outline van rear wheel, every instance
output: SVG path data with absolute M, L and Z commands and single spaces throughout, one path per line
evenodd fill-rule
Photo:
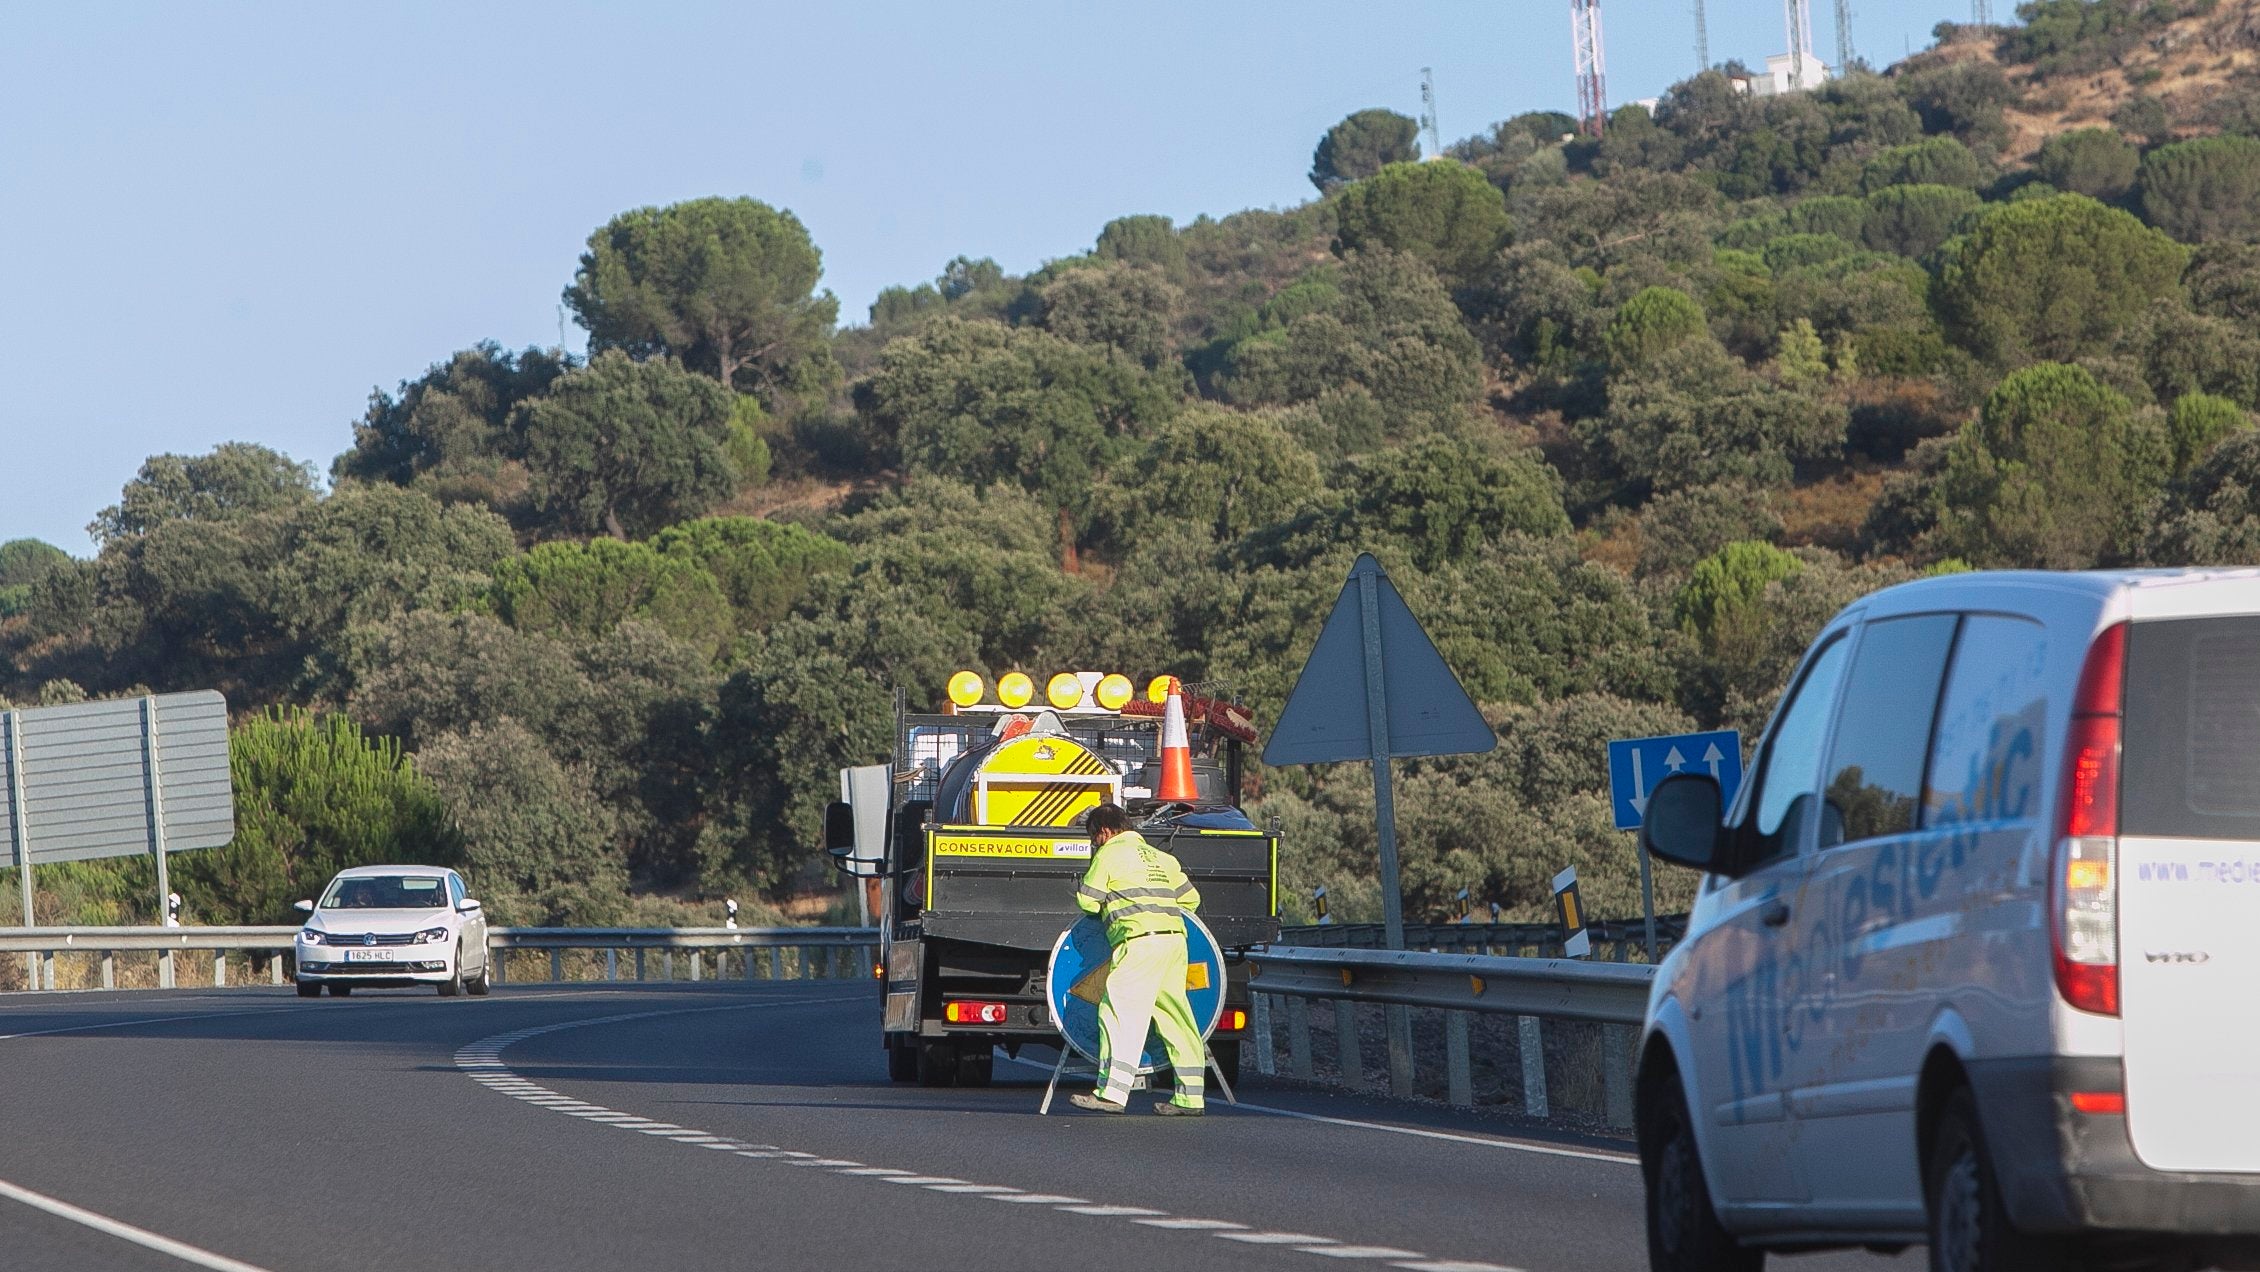
M 1929 1266 L 1933 1272 L 2058 1272 L 2071 1266 L 2062 1246 L 2020 1233 L 2009 1219 L 1970 1091 L 1963 1087 L 1948 1097 L 1936 1118 L 1925 1176 L 1929 1234 Z
M 1667 1072 L 1644 1091 L 1638 1119 L 1640 1156 L 1644 1183 L 1649 1262 L 1652 1272 L 1758 1272 L 1764 1266 L 1764 1251 L 1744 1248 L 1720 1224 L 1707 1188 L 1694 1131 L 1677 1074 Z

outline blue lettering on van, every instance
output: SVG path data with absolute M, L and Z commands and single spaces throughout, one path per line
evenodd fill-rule
M 2134 873 L 2136 881 L 2146 883 L 2190 883 L 2236 885 L 2260 884 L 2260 860 L 2246 859 L 2231 859 L 2222 861 L 2176 862 L 2143 862 L 2135 864 Z

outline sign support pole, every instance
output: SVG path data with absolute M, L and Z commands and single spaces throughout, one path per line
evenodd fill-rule
M 1378 847 L 1386 949 L 1405 949 L 1399 862 L 1394 815 L 1390 748 L 1377 575 L 1369 570 L 1358 577 L 1368 728 L 1369 754 L 1375 790 Z M 1392 1093 L 1400 1097 L 1412 1096 L 1414 1083 L 1409 1007 L 1393 1003 L 1385 1008 L 1388 1061 Z
M 1636 845 L 1636 852 L 1639 862 L 1645 926 L 1645 948 L 1647 961 L 1652 965 L 1657 962 L 1657 940 L 1655 907 L 1652 886 L 1652 871 L 1650 858 L 1644 844 Z
M 150 847 L 155 860 L 158 920 L 161 925 L 169 915 L 169 886 L 163 793 L 158 750 L 158 726 L 157 703 L 154 697 L 144 697 L 141 702 L 143 754 L 148 795 L 148 822 L 150 830 Z
M 34 896 L 33 869 L 30 852 L 27 802 L 23 775 L 22 716 L 20 711 L 12 711 L 5 714 L 8 752 L 7 761 L 9 784 L 7 795 L 11 818 L 13 859 L 18 869 L 21 892 L 22 923 L 26 928 L 34 926 L 33 900 Z

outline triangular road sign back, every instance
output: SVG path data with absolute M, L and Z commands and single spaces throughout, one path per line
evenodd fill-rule
M 1369 759 L 1377 753 L 1397 757 L 1490 752 L 1498 740 L 1379 564 L 1370 554 L 1361 554 L 1300 675 L 1261 758 L 1269 766 Z M 1379 642 L 1380 677 L 1386 709 L 1386 746 L 1371 736 L 1362 579 L 1372 578 Z

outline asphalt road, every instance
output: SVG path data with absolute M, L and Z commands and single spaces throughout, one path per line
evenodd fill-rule
M 12 996 L 0 1009 L 0 1266 L 13 1272 L 474 1270 L 484 1272 L 697 1268 L 1103 1270 L 1402 1268 L 1420 1272 L 1643 1268 L 1638 1173 L 1618 1144 L 1518 1137 L 1448 1112 L 1248 1082 L 1244 1108 L 1196 1120 L 1084 1115 L 1061 1103 L 1037 1117 L 1044 1070 L 999 1061 L 994 1088 L 927 1090 L 888 1083 L 872 1033 L 872 992 L 852 982 L 596 989 L 505 987 L 482 1001 L 399 991 L 302 1001 L 281 990 Z M 1895 1261 L 1854 1254 L 1778 1260 L 1794 1272 L 1914 1267 L 1919 1251 Z

